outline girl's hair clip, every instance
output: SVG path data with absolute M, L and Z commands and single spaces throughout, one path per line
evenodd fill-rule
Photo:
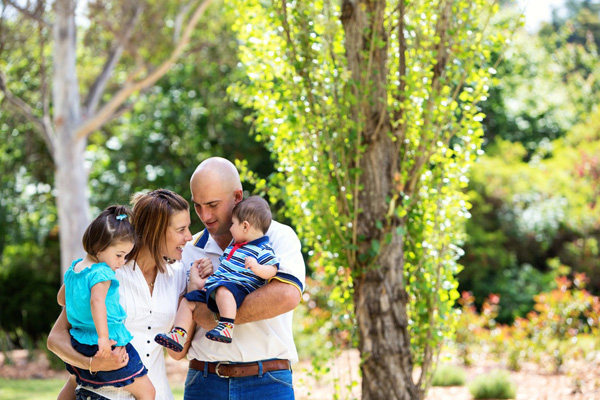
M 116 219 L 120 221 L 128 217 L 127 216 L 126 214 L 122 214 L 117 216 L 116 215 Z

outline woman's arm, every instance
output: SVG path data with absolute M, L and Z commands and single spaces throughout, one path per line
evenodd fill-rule
M 111 282 L 109 281 L 103 281 L 95 284 L 91 290 L 90 304 L 92 317 L 98 337 L 98 356 L 104 358 L 109 358 L 112 344 L 116 344 L 116 342 L 110 340 L 107 319 L 106 298 Z
M 64 308 L 52 329 L 48 337 L 47 344 L 48 349 L 54 353 L 65 362 L 82 369 L 90 369 L 90 365 L 92 371 L 106 371 L 115 370 L 123 367 L 128 363 L 128 358 L 124 347 L 116 347 L 111 353 L 110 357 L 105 359 L 97 357 L 90 358 L 76 351 L 72 346 L 69 332 L 70 326 Z

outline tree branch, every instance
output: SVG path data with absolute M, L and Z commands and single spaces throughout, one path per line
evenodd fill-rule
M 213 0 L 204 0 L 199 4 L 186 26 L 180 41 L 174 49 L 169 58 L 163 62 L 160 66 L 150 73 L 142 80 L 126 85 L 113 96 L 111 100 L 102 107 L 96 114 L 85 121 L 79 127 L 77 131 L 77 139 L 84 139 L 92 132 L 99 128 L 105 123 L 114 117 L 112 116 L 118 109 L 134 92 L 142 90 L 152 85 L 165 75 L 184 50 L 190 40 L 192 33 L 206 9 Z
M 125 22 L 125 27 L 124 31 L 117 39 L 113 45 L 113 47 L 109 54 L 101 72 L 92 85 L 84 104 L 84 118 L 87 115 L 93 115 L 97 110 L 101 98 L 103 94 L 109 79 L 115 67 L 121 58 L 123 52 L 126 45 L 129 41 L 133 33 L 137 21 L 142 13 L 143 7 L 143 3 L 137 3 L 136 7 L 128 21 Z
M 48 27 L 52 27 L 52 24 L 45 20 L 40 14 L 39 10 L 43 11 L 43 7 L 38 7 L 37 12 L 33 12 L 26 8 L 18 5 L 12 0 L 4 0 L 5 3 L 11 6 L 27 17 L 36 21 Z
M 192 1 L 191 1 L 186 4 L 182 6 L 175 19 L 173 38 L 173 42 L 176 43 L 180 36 L 183 23 L 185 15 L 188 13 L 192 6 L 194 2 Z
M 5 99 L 29 121 L 33 124 L 40 135 L 45 142 L 51 155 L 54 160 L 55 154 L 55 141 L 52 132 L 53 132 L 49 117 L 45 115 L 43 118 L 36 117 L 32 108 L 24 101 L 20 98 L 14 95 L 6 86 L 6 75 L 0 70 L 0 90 L 4 95 Z

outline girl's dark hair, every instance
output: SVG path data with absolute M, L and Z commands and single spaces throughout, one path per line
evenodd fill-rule
M 189 204 L 183 197 L 169 190 L 163 189 L 159 189 L 146 193 L 137 193 L 132 197 L 133 211 L 132 223 L 135 229 L 136 237 L 134 248 L 126 258 L 128 262 L 137 258 L 142 248 L 147 247 L 150 251 L 157 266 L 159 272 L 166 272 L 166 261 L 162 253 L 166 239 L 166 234 L 169 224 L 171 216 L 177 212 L 189 210 Z
M 233 209 L 232 214 L 239 222 L 248 221 L 253 226 L 260 230 L 264 233 L 265 235 L 269 228 L 272 220 L 272 216 L 270 208 L 266 200 L 258 196 L 252 196 L 238 203 Z
M 131 213 L 128 207 L 119 205 L 111 205 L 99 214 L 90 224 L 86 229 L 82 239 L 82 243 L 85 251 L 92 257 L 96 257 L 96 255 L 117 242 L 126 241 L 135 242 L 135 235 L 134 228 L 130 221 Z

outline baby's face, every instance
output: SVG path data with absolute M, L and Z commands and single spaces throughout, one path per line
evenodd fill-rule
M 247 221 L 245 227 L 244 222 L 239 221 L 236 217 L 232 217 L 232 224 L 230 228 L 230 231 L 236 244 L 239 243 L 248 242 L 247 238 L 248 232 L 247 225 Z

